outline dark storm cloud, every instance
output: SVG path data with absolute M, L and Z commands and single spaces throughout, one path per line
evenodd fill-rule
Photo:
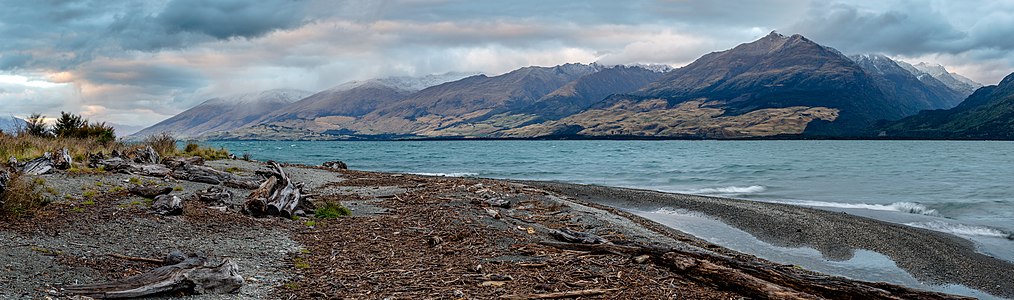
M 298 0 L 262 0 L 258 1 L 238 0 L 206 1 L 202 0 L 174 0 L 168 4 L 162 12 L 154 19 L 170 33 L 188 32 L 205 34 L 218 39 L 226 39 L 236 37 L 251 38 L 261 36 L 274 30 L 294 28 L 306 22 L 303 9 L 306 2 Z
M 708 52 L 722 50 L 757 38 L 774 29 L 787 34 L 798 33 L 851 54 L 872 52 L 942 63 L 986 83 L 994 83 L 1014 68 L 1014 2 L 995 0 L 948 1 L 944 0 L 906 1 L 861 0 L 836 3 L 813 0 L 737 0 L 719 1 L 685 0 L 575 1 L 518 0 L 512 1 L 430 0 L 162 0 L 140 1 L 74 0 L 0 0 L 0 75 L 11 74 L 30 79 L 36 87 L 59 82 L 59 86 L 39 88 L 0 78 L 1 102 L 23 114 L 39 109 L 85 110 L 114 122 L 146 125 L 214 96 L 271 88 L 323 89 L 346 81 L 396 75 L 418 75 L 451 71 L 499 73 L 527 65 L 550 65 L 574 62 L 685 64 Z

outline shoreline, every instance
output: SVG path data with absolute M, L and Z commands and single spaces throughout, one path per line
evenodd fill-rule
M 623 210 L 618 201 L 637 199 L 645 204 L 676 200 L 699 209 L 719 211 L 770 238 L 781 238 L 788 244 L 812 240 L 780 234 L 791 220 L 775 220 L 785 224 L 769 229 L 757 221 L 778 212 L 830 218 L 826 226 L 817 226 L 819 233 L 847 223 L 883 236 L 899 229 L 888 223 L 847 216 L 831 216 L 816 209 L 753 203 L 749 201 L 559 183 L 428 176 L 360 171 L 333 171 L 317 167 L 286 165 L 285 169 L 295 181 L 305 182 L 311 193 L 338 200 L 353 210 L 353 217 L 326 220 L 311 218 L 299 221 L 277 218 L 250 218 L 239 213 L 234 207 L 250 191 L 230 188 L 235 195 L 228 208 L 221 211 L 188 201 L 181 217 L 152 216 L 135 197 L 112 191 L 131 175 L 118 174 L 82 175 L 42 174 L 48 183 L 74 181 L 67 185 L 53 184 L 52 189 L 70 194 L 84 186 L 96 186 L 96 182 L 106 182 L 107 190 L 89 204 L 75 195 L 51 203 L 42 213 L 28 220 L 15 221 L 0 232 L 5 238 L 0 246 L 12 249 L 5 276 L 10 275 L 0 293 L 16 297 L 45 295 L 68 282 L 106 280 L 125 275 L 117 270 L 127 267 L 138 272 L 152 266 L 102 257 L 103 251 L 156 258 L 169 248 L 209 251 L 235 258 L 247 281 L 240 294 L 251 298 L 299 293 L 374 299 L 386 295 L 425 297 L 463 295 L 482 298 L 602 288 L 604 298 L 690 295 L 701 298 L 723 298 L 735 295 L 756 296 L 743 286 L 715 286 L 705 277 L 686 276 L 667 268 L 662 257 L 651 256 L 654 263 L 635 262 L 627 255 L 564 250 L 546 246 L 555 230 L 565 228 L 595 234 L 624 245 L 657 245 L 704 255 L 704 259 L 750 275 L 748 265 L 774 269 L 778 275 L 761 281 L 770 283 L 804 274 L 813 280 L 775 287 L 810 295 L 822 295 L 812 288 L 828 282 L 850 286 L 859 285 L 899 293 L 913 293 L 911 289 L 884 283 L 864 283 L 787 267 L 719 246 Z M 1001 296 L 1012 297 L 1007 274 L 982 274 L 990 268 L 976 270 L 935 268 L 930 271 L 954 271 L 973 278 L 968 286 Z M 967 244 L 921 228 L 902 231 L 919 237 L 910 243 L 926 242 L 967 254 Z M 233 160 L 207 162 L 213 168 L 251 174 L 263 167 L 261 163 Z M 833 242 L 816 239 L 831 257 L 847 256 Z M 178 181 L 180 195 L 203 189 L 210 185 Z M 925 261 L 906 251 L 900 258 L 908 266 L 926 267 Z M 597 286 L 590 286 L 574 274 L 596 277 Z M 139 227 L 168 231 L 154 236 L 138 231 Z M 39 271 L 60 275 L 48 280 L 32 275 Z M 952 261 L 982 263 L 981 259 L 953 257 Z M 494 199 L 507 199 L 508 207 L 487 204 Z M 444 283 L 435 285 L 418 281 L 420 276 Z M 390 268 L 409 270 L 396 274 L 383 274 Z M 942 294 L 923 292 L 922 296 L 950 298 Z M 488 276 L 506 274 L 511 280 L 500 280 Z M 427 265 L 442 266 L 436 274 Z M 209 294 L 196 299 L 221 299 Z M 114 245 L 110 239 L 129 242 Z M 336 269 L 319 269 L 315 266 L 332 266 Z M 646 284 L 664 278 L 666 283 Z M 326 285 L 330 282 L 342 282 L 342 286 Z M 1009 284 L 989 288 L 992 283 Z

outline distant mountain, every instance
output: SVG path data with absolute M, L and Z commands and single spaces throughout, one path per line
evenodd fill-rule
M 903 99 L 916 104 L 920 109 L 945 109 L 954 107 L 969 95 L 960 91 L 952 89 L 934 77 L 924 73 L 917 76 L 898 62 L 884 55 L 872 54 L 849 56 L 866 71 L 880 81 L 881 88 L 890 98 Z
M 0 117 L 0 131 L 9 134 L 13 133 L 20 128 L 24 128 L 26 124 L 27 124 L 25 120 L 11 116 L 12 117 Z
M 997 85 L 980 88 L 954 109 L 925 111 L 915 115 L 893 122 L 889 122 L 881 125 L 881 136 L 895 138 L 957 139 L 997 139 L 1010 140 L 1014 139 L 1014 74 L 1010 74 Z
M 525 137 L 551 135 L 676 137 L 734 138 L 785 135 L 847 135 L 860 134 L 877 120 L 900 118 L 933 106 L 922 99 L 894 98 L 883 77 L 869 73 L 862 67 L 833 48 L 822 46 L 800 35 L 784 36 L 773 32 L 759 40 L 741 45 L 729 50 L 707 54 L 687 66 L 668 72 L 660 79 L 629 95 L 614 95 L 582 112 L 557 121 L 531 125 L 505 132 L 507 136 Z
M 836 50 L 816 43 L 800 35 L 785 36 L 773 32 L 763 38 L 724 51 L 707 54 L 687 66 L 676 69 L 663 65 L 606 66 L 599 64 L 568 64 L 550 67 L 524 67 L 498 76 L 452 74 L 427 78 L 402 77 L 351 82 L 312 95 L 290 104 L 285 103 L 237 124 L 202 130 L 204 139 L 380 139 L 434 137 L 461 138 L 492 137 L 519 138 L 552 137 L 754 138 L 761 137 L 854 137 L 875 135 L 879 120 L 897 120 L 923 110 L 954 107 L 962 98 L 962 92 L 950 88 L 944 81 L 917 68 L 879 55 L 846 56 Z
M 670 69 L 660 68 L 656 66 L 649 67 L 638 65 L 633 66 L 614 66 L 579 78 L 542 97 L 534 103 L 516 111 L 519 113 L 536 115 L 544 119 L 553 120 L 565 117 L 581 111 L 593 104 L 602 100 L 611 95 L 633 92 L 660 78 L 665 71 Z
M 177 115 L 137 132 L 130 136 L 131 139 L 140 139 L 150 135 L 168 132 L 179 138 L 193 138 L 209 132 L 234 130 L 248 126 L 260 124 L 270 113 L 280 109 L 295 101 L 308 96 L 310 92 L 288 89 L 276 89 L 259 92 L 210 99 Z
M 939 65 L 933 65 L 923 62 L 913 66 L 914 68 L 939 80 L 952 89 L 960 92 L 966 95 L 969 95 L 979 88 L 983 86 L 983 85 L 970 79 L 956 73 L 950 72 L 943 66 Z
M 424 89 L 399 102 L 388 105 L 366 115 L 350 129 L 362 134 L 402 134 L 431 136 L 484 134 L 487 130 L 483 128 L 475 128 L 469 124 L 491 118 L 497 115 L 526 107 L 536 102 L 544 96 L 581 77 L 601 70 L 603 66 L 579 64 L 567 64 L 551 67 L 526 67 L 493 77 L 478 75 Z M 469 128 L 458 128 L 459 124 Z M 522 123 L 526 120 L 515 120 Z

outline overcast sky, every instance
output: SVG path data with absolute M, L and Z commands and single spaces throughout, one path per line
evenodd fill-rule
M 108 1 L 0 0 L 0 114 L 23 116 L 35 111 L 52 116 L 62 111 L 78 112 L 93 119 L 134 126 L 148 126 L 212 97 L 275 88 L 293 88 L 316 91 L 351 80 L 398 75 L 420 75 L 455 71 L 497 74 L 528 65 L 549 66 L 571 62 L 616 64 L 637 63 L 662 63 L 680 67 L 709 52 L 723 50 L 761 37 L 774 30 L 784 34 L 799 33 L 849 54 L 880 53 L 914 63 L 923 61 L 942 64 L 954 71 L 985 84 L 994 84 L 1014 69 L 1014 1 L 882 1 L 767 0 L 569 1 L 537 0 L 488 1 L 414 0 L 391 1 L 199 0 Z

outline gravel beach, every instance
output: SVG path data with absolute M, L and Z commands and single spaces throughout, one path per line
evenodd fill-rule
M 118 174 L 51 174 L 39 176 L 42 190 L 52 202 L 32 217 L 0 220 L 0 299 L 71 298 L 61 290 L 68 286 L 122 279 L 160 266 L 155 263 L 126 260 L 110 254 L 161 259 L 172 249 L 228 257 L 237 263 L 245 282 L 238 295 L 207 295 L 163 294 L 157 298 L 218 299 L 446 298 L 463 299 L 569 297 L 610 299 L 851 298 L 888 299 L 960 299 L 964 297 L 915 290 L 886 283 L 862 282 L 773 263 L 718 246 L 618 209 L 626 205 L 679 207 L 706 212 L 767 240 L 774 239 L 785 245 L 813 245 L 832 258 L 846 259 L 852 249 L 869 249 L 889 255 L 921 277 L 940 282 L 958 282 L 999 295 L 1010 295 L 1010 265 L 974 253 L 966 241 L 946 235 L 850 216 L 802 208 L 733 200 L 569 184 L 426 176 L 327 169 L 294 165 L 283 167 L 293 181 L 302 182 L 317 202 L 336 200 L 352 210 L 352 216 L 334 219 L 258 217 L 244 216 L 239 209 L 250 190 L 227 188 L 233 195 L 224 206 L 213 206 L 187 199 L 181 216 L 161 216 L 150 213 L 150 200 L 131 195 L 123 190 L 135 185 L 171 186 L 181 198 L 212 186 L 201 183 Z M 209 161 L 206 166 L 248 176 L 266 168 L 264 163 L 235 160 Z M 590 236 L 575 240 L 562 237 L 561 233 Z

